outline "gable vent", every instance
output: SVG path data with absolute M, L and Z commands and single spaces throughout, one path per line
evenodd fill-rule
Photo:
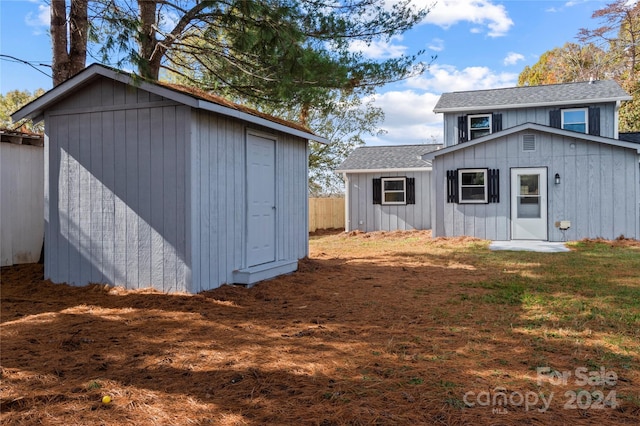
M 526 134 L 524 135 L 523 136 L 522 145 L 522 149 L 525 153 L 526 152 L 536 151 L 536 142 L 535 135 L 531 134 Z

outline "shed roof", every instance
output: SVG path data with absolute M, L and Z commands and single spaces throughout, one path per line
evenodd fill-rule
M 420 169 L 422 170 L 431 168 L 431 162 L 423 159 L 423 155 L 439 149 L 443 146 L 439 144 L 423 144 L 421 145 L 370 146 L 359 147 L 355 149 L 341 165 L 337 168 L 336 172 L 364 172 L 400 170 L 404 171 Z
M 435 113 L 489 110 L 495 108 L 517 108 L 543 106 L 568 105 L 584 103 L 603 102 L 613 102 L 632 99 L 614 80 L 596 80 L 589 82 L 582 82 L 535 86 L 528 86 L 459 92 L 443 93 L 434 109 Z
M 314 134 L 309 128 L 298 123 L 293 123 L 229 101 L 221 97 L 193 88 L 167 83 L 145 80 L 138 76 L 99 64 L 92 64 L 68 80 L 52 89 L 12 114 L 12 119 L 16 121 L 25 118 L 29 118 L 38 121 L 42 120 L 44 111 L 49 107 L 98 78 L 105 77 L 133 86 L 195 108 L 206 110 L 241 119 L 259 125 L 286 133 L 324 143 L 329 143 L 327 139 Z

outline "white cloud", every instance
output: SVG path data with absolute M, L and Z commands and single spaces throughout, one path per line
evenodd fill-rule
M 391 91 L 381 94 L 377 94 L 373 97 L 375 106 L 382 108 L 385 113 L 385 120 L 381 127 L 387 132 L 383 135 L 367 139 L 367 145 L 421 144 L 438 142 L 442 140 L 442 124 L 441 117 L 433 113 L 433 109 L 440 95 L 429 93 L 420 94 L 410 90 L 404 91 Z
M 385 120 L 381 127 L 385 129 L 387 133 L 374 138 L 370 138 L 366 140 L 367 145 L 388 145 L 401 144 L 442 143 L 443 138 L 442 115 L 433 113 L 434 107 L 442 93 L 447 92 L 489 89 L 503 87 L 511 87 L 517 84 L 517 73 L 498 73 L 486 67 L 468 67 L 461 70 L 449 65 L 432 65 L 423 76 L 412 79 L 405 83 L 412 89 L 401 91 L 391 91 L 374 95 L 374 105 L 383 109 L 385 113 Z
M 351 43 L 349 50 L 353 52 L 362 52 L 367 58 L 376 59 L 386 59 L 399 57 L 407 51 L 407 46 L 395 43 L 402 41 L 402 36 L 396 36 L 388 41 L 375 41 L 368 44 L 360 40 Z
M 517 62 L 522 61 L 525 59 L 523 55 L 518 53 L 513 52 L 509 52 L 505 58 L 503 62 L 505 66 L 511 65 L 515 65 Z
M 469 22 L 478 26 L 472 29 L 472 33 L 482 31 L 486 26 L 489 37 L 495 37 L 504 36 L 514 24 L 508 14 L 504 5 L 496 4 L 489 0 L 440 0 L 435 5 L 427 16 L 425 22 L 437 25 L 444 28 L 448 28 L 460 22 Z M 421 0 L 419 3 L 431 4 L 431 0 Z
M 514 73 L 496 72 L 486 67 L 467 67 L 461 70 L 451 65 L 432 65 L 423 75 L 412 79 L 407 82 L 410 87 L 439 93 L 457 91 L 490 89 L 500 87 L 516 86 L 518 74 Z
M 29 12 L 25 17 L 24 21 L 26 25 L 33 28 L 34 34 L 39 35 L 44 33 L 48 30 L 50 23 L 50 6 L 43 4 L 38 4 L 38 8 L 37 12 Z
M 439 38 L 434 38 L 427 46 L 430 50 L 438 52 L 444 50 L 444 40 L 443 40 Z

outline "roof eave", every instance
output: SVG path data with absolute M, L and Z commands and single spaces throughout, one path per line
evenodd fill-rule
M 389 168 L 367 169 L 337 169 L 333 171 L 336 173 L 381 173 L 394 172 L 392 173 L 401 172 L 416 172 L 431 171 L 433 166 L 429 165 L 422 167 L 400 168 Z
M 46 108 L 57 101 L 62 96 L 69 91 L 74 90 L 87 84 L 99 76 L 107 77 L 125 84 L 130 84 L 149 92 L 197 109 L 201 109 L 219 113 L 232 117 L 238 118 L 251 123 L 324 144 L 329 144 L 329 140 L 325 138 L 257 116 L 212 102 L 200 99 L 160 85 L 136 79 L 130 75 L 107 68 L 97 64 L 93 64 L 75 76 L 52 89 L 40 97 L 26 105 L 11 115 L 14 122 L 25 118 L 41 121 L 44 117 L 43 113 Z
M 485 105 L 479 106 L 457 107 L 434 108 L 434 113 L 463 112 L 476 112 L 489 111 L 497 109 L 511 109 L 526 108 L 539 107 L 558 106 L 580 104 L 591 103 L 603 103 L 623 101 L 629 101 L 633 99 L 630 95 L 623 97 L 602 98 L 586 99 L 565 100 L 550 102 L 523 103 L 515 104 Z
M 551 133 L 563 136 L 592 141 L 625 148 L 630 148 L 636 150 L 640 155 L 640 144 L 629 142 L 598 136 L 589 135 L 551 127 L 533 123 L 526 123 L 511 128 L 476 139 L 439 150 L 425 155 L 425 159 L 432 160 L 436 157 L 490 141 L 497 138 L 502 137 L 525 130 L 536 130 L 542 132 Z

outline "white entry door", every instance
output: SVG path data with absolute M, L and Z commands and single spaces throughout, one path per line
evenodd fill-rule
M 247 199 L 248 203 L 247 226 L 247 267 L 275 261 L 276 248 L 275 243 L 276 214 L 275 191 L 275 140 L 251 134 L 247 134 Z
M 511 171 L 511 209 L 512 231 L 512 239 L 533 240 L 547 240 L 547 168 L 513 168 Z

